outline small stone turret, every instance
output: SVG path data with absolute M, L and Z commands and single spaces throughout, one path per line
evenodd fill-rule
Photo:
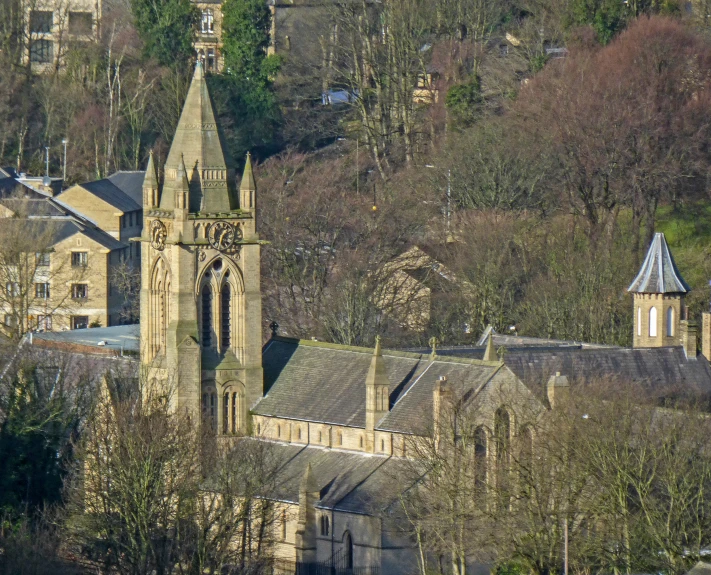
M 379 421 L 389 412 L 389 393 L 390 383 L 386 373 L 381 351 L 380 336 L 376 337 L 376 344 L 368 373 L 366 379 L 366 451 L 370 452 L 374 452 L 375 440 L 375 435 L 374 430 Z
M 447 412 L 447 408 L 452 406 L 453 394 L 451 386 L 448 382 L 446 376 L 440 376 L 435 383 L 433 391 L 433 436 L 436 446 L 439 446 L 440 438 L 442 429 L 446 424 Z
M 315 563 L 317 558 L 317 537 L 316 504 L 320 498 L 320 490 L 312 471 L 311 464 L 308 463 L 300 484 L 299 495 L 299 514 L 295 540 L 296 559 L 297 563 Z
M 656 233 L 639 273 L 627 290 L 633 294 L 634 308 L 634 324 L 633 347 L 657 347 L 682 345 L 682 320 L 685 314 L 684 297 L 691 289 L 680 274 L 669 249 L 663 233 Z
M 254 210 L 256 207 L 256 184 L 253 173 L 251 159 L 251 154 L 248 153 L 247 155 L 240 186 L 240 209 L 245 210 Z
M 153 151 L 151 150 L 149 154 L 149 158 L 143 184 L 143 205 L 144 209 L 150 209 L 156 207 L 159 201 L 159 182 L 154 160 Z

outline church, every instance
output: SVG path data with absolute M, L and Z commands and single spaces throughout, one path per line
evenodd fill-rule
M 274 535 L 276 556 L 288 565 L 302 563 L 341 567 L 363 573 L 410 573 L 418 571 L 416 545 L 398 525 L 400 496 L 407 487 L 404 470 L 413 457 L 412 442 L 437 432 L 444 403 L 454 399 L 483 406 L 477 413 L 476 448 L 485 461 L 497 458 L 497 448 L 528 432 L 529 419 L 554 408 L 561 397 L 573 392 L 572 385 L 593 378 L 641 384 L 652 393 L 680 387 L 707 395 L 711 393 L 711 313 L 702 314 L 701 354 L 697 354 L 697 329 L 683 302 L 689 290 L 661 233 L 656 235 L 641 269 L 629 287 L 634 307 L 634 346 L 629 348 L 497 334 L 489 328 L 475 346 L 402 350 L 371 349 L 280 337 L 274 324 L 272 336 L 264 344 L 260 280 L 259 194 L 248 156 L 239 184 L 219 130 L 202 66 L 198 62 L 165 165 L 159 167 L 151 156 L 143 185 L 143 232 L 133 240 L 141 243 L 140 339 L 133 337 L 145 393 L 153 393 L 208 427 L 225 446 L 244 434 L 271 444 L 283 460 L 282 480 L 275 498 L 283 515 Z M 59 348 L 73 340 L 72 351 L 87 354 L 110 351 L 106 346 L 77 343 L 78 331 L 57 334 L 35 334 L 33 344 Z

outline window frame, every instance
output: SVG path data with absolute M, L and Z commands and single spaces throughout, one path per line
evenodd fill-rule
M 71 251 L 71 267 L 76 268 L 88 267 L 88 251 Z
M 84 300 L 88 299 L 88 287 L 89 287 L 87 283 L 71 283 L 71 298 L 74 300 Z

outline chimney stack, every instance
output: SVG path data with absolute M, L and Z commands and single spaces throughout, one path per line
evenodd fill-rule
M 711 361 L 711 312 L 706 311 L 702 313 L 701 343 L 702 345 L 702 355 L 709 361 Z

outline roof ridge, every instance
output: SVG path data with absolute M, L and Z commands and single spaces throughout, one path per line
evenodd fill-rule
M 286 343 L 291 343 L 311 347 L 318 347 L 326 349 L 331 349 L 335 351 L 342 351 L 367 354 L 372 356 L 373 352 L 373 347 L 352 346 L 323 341 L 286 337 L 287 336 L 272 336 L 271 340 L 280 341 Z M 414 352 L 409 352 L 394 350 L 382 349 L 382 356 L 400 357 L 404 357 L 416 359 L 420 359 L 426 355 Z

